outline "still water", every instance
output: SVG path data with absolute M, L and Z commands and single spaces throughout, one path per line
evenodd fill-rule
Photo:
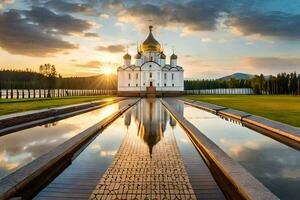
M 129 100 L 125 100 L 120 102 L 109 105 L 102 108 L 78 115 L 65 119 L 51 123 L 23 130 L 5 135 L 0 137 L 0 179 L 16 170 L 39 157 L 40 156 L 48 152 L 52 149 L 57 146 L 103 119 L 119 109 L 121 107 L 129 102 Z
M 88 199 L 108 167 L 109 169 L 112 162 L 116 163 L 115 157 L 117 153 L 121 151 L 123 143 L 130 140 L 135 144 L 131 147 L 136 150 L 134 155 L 126 154 L 127 159 L 137 159 L 137 156 L 144 161 L 151 158 L 155 151 L 157 153 L 161 147 L 168 148 L 165 144 L 171 140 L 175 140 L 180 153 L 184 153 L 189 152 L 189 156 L 198 158 L 203 162 L 200 156 L 191 143 L 185 133 L 182 129 L 163 107 L 159 100 L 153 99 L 143 99 L 116 120 L 108 127 L 96 136 L 94 140 L 75 158 L 70 166 L 69 166 L 46 187 L 34 198 L 39 199 L 72 198 L 75 196 L 84 199 Z M 67 192 L 62 190 L 61 187 L 69 188 Z M 157 155 L 166 154 L 168 152 L 161 152 Z
M 172 105 L 180 108 L 184 108 L 184 117 L 188 119 L 193 124 L 203 133 L 225 151 L 228 155 L 245 168 L 255 177 L 259 180 L 270 190 L 281 199 L 300 199 L 300 152 L 277 141 L 245 127 L 238 123 L 227 119 L 223 119 L 213 114 L 191 106 L 185 105 L 179 106 L 184 103 L 179 101 L 169 100 L 167 101 Z

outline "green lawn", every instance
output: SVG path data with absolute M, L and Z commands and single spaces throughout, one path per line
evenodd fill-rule
M 256 115 L 271 119 L 288 124 L 295 126 L 300 127 L 300 96 L 276 95 L 187 95 L 186 98 L 207 102 L 243 111 Z
M 1 99 L 0 102 L 0 115 L 10 114 L 13 113 L 39 109 L 55 107 L 62 106 L 79 103 L 91 101 L 100 100 L 106 98 L 112 97 L 113 96 L 106 95 L 102 95 L 100 96 L 91 96 L 81 97 L 83 96 L 77 97 L 64 97 L 56 98 L 26 99 Z

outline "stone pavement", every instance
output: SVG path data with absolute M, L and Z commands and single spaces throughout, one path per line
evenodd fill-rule
M 177 145 L 173 134 L 168 134 L 163 137 L 161 132 L 160 135 L 161 139 L 154 147 L 151 155 L 147 144 L 135 133 L 128 133 L 125 137 L 123 142 L 112 163 L 103 176 L 90 197 L 90 199 L 172 199 L 196 199 L 196 198 L 183 163 L 181 159 Z

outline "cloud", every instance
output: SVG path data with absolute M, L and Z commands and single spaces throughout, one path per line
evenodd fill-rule
M 78 67 L 89 68 L 98 68 L 103 66 L 103 63 L 97 60 L 94 60 L 90 61 L 86 63 L 80 64 L 79 64 L 74 65 Z
M 32 9 L 28 11 L 23 11 L 23 12 L 27 18 L 27 20 L 38 24 L 39 27 L 43 29 L 43 30 L 53 34 L 59 34 L 68 35 L 72 33 L 81 33 L 85 30 L 92 28 L 92 24 L 85 20 L 75 18 L 70 15 L 62 14 L 64 15 L 59 15 L 43 7 L 32 7 Z
M 103 51 L 107 52 L 114 53 L 124 52 L 125 50 L 125 46 L 123 45 L 109 45 L 107 46 L 98 46 L 97 49 L 99 51 Z
M 44 5 L 51 8 L 55 10 L 56 11 L 64 13 L 81 13 L 86 15 L 95 16 L 100 16 L 101 14 L 100 12 L 95 9 L 95 7 L 92 7 L 90 4 L 86 3 L 72 3 L 62 0 L 50 0 Z
M 43 31 L 43 28 L 36 24 L 31 22 L 26 18 L 17 10 L 11 10 L 0 14 L 0 47 L 5 50 L 12 54 L 15 54 L 31 56 L 51 56 L 57 53 L 62 52 L 69 50 L 78 48 L 78 46 L 69 42 L 63 40 L 59 37 L 52 34 L 48 34 L 47 32 Z
M 297 71 L 295 72 L 300 72 L 300 58 L 291 58 L 271 57 L 249 57 L 244 59 L 243 58 L 242 63 L 241 62 L 242 67 L 247 67 L 251 69 L 253 69 L 257 72 L 258 71 L 261 73 L 270 73 L 274 74 L 275 73 L 288 72 L 292 72 Z
M 226 1 L 219 1 L 203 0 L 199 1 L 193 0 L 194 1 L 174 2 L 168 1 L 164 3 L 156 5 L 154 4 L 136 4 L 121 10 L 118 14 L 119 20 L 123 22 L 130 22 L 134 23 L 138 25 L 145 24 L 149 19 L 153 19 L 153 24 L 161 26 L 171 26 L 180 25 L 184 27 L 186 31 L 215 31 L 223 12 L 228 11 Z
M 96 33 L 88 32 L 83 34 L 85 35 L 83 36 L 87 37 L 91 37 L 100 38 L 100 36 Z
M 243 35 L 254 35 L 261 36 L 274 37 L 288 39 L 300 39 L 300 14 L 290 14 L 282 12 L 276 11 L 278 12 L 269 12 L 265 13 L 253 12 L 246 12 L 235 15 L 230 16 L 227 22 L 229 26 L 230 26 L 237 32 Z

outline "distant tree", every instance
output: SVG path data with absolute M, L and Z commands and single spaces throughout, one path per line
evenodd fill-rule
M 57 74 L 55 66 L 50 64 L 43 64 L 45 65 L 41 65 L 39 68 L 40 73 L 45 77 L 47 81 L 47 85 L 48 91 L 47 97 L 51 97 L 51 95 L 50 90 L 54 88 L 55 86 L 55 85 Z

